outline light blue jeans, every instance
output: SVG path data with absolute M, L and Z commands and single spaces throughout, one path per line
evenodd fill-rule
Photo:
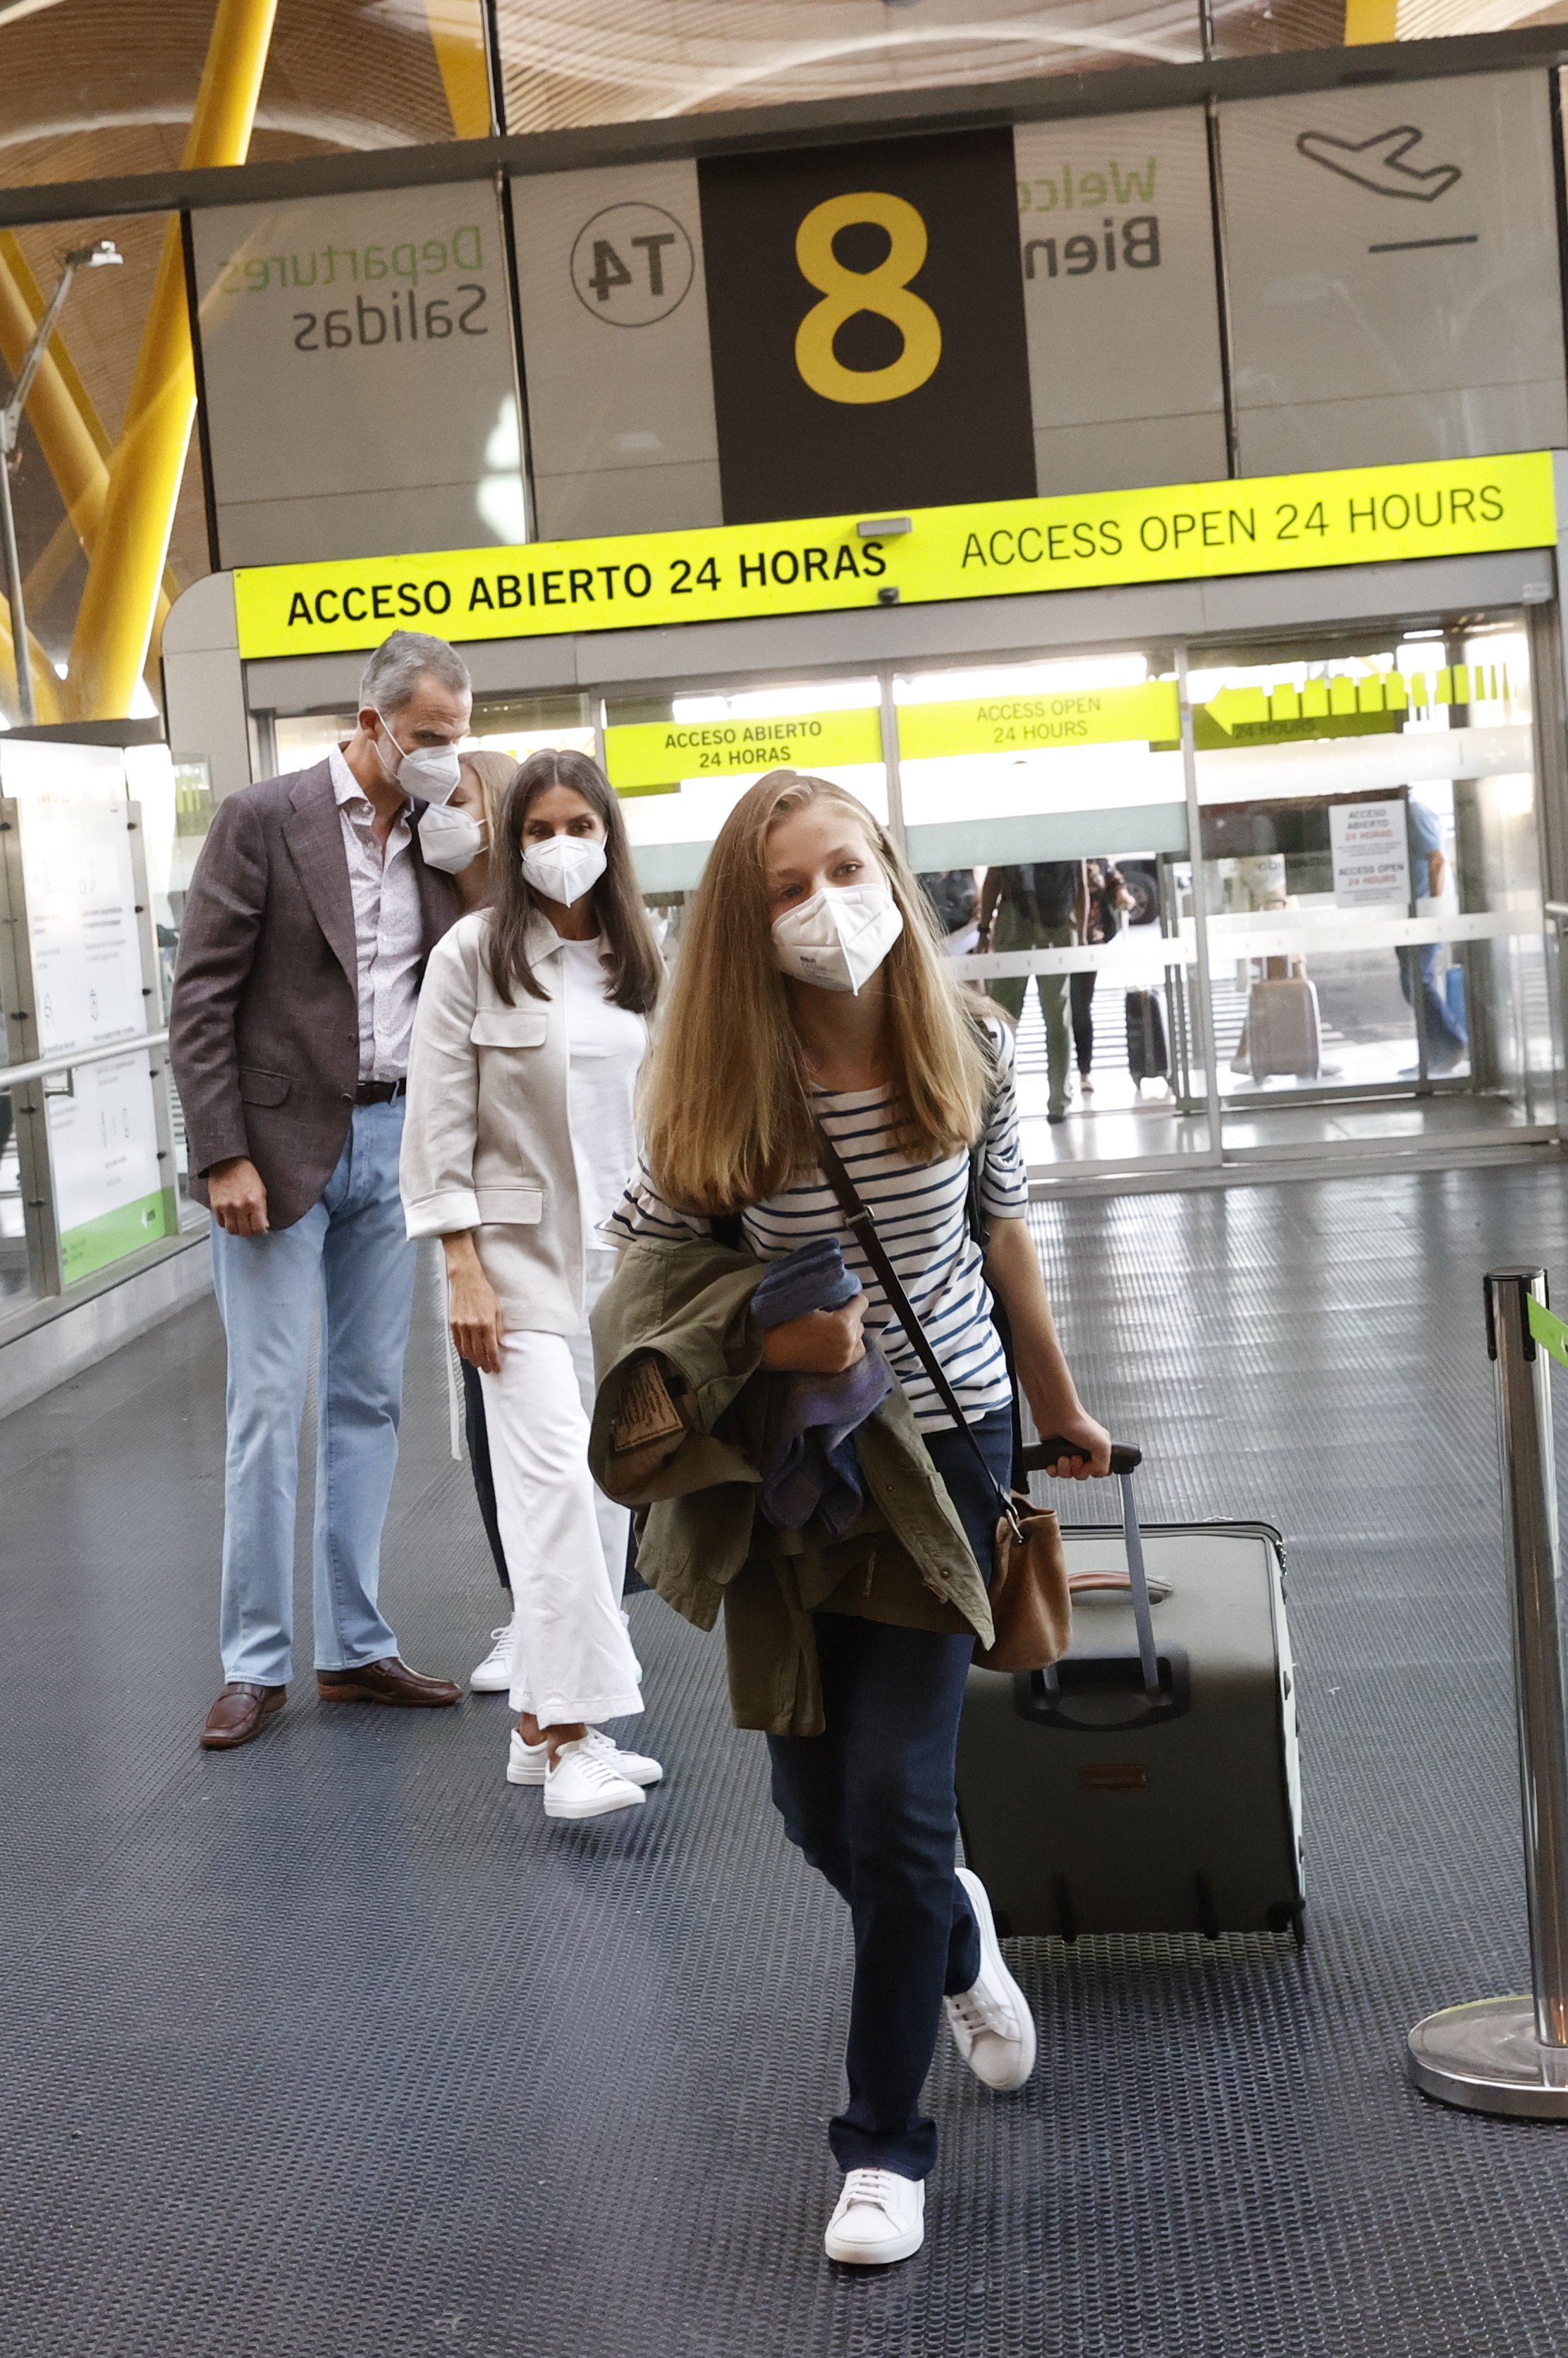
M 314 1544 L 314 1639 L 318 1669 L 354 1667 L 396 1654 L 398 1641 L 378 1607 L 381 1537 L 396 1462 L 403 1366 L 413 1305 L 416 1252 L 406 1236 L 397 1172 L 405 1107 L 403 1099 L 353 1109 L 349 1140 L 319 1200 L 293 1226 L 256 1238 L 235 1238 L 212 1226 L 214 1286 L 229 1347 L 221 1640 L 226 1679 L 276 1686 L 290 1679 L 296 1515 L 300 1432 L 308 1375 L 313 1313 L 321 1312 Z

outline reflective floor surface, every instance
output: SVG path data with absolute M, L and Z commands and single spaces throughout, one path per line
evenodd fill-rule
M 35 2358 L 1558 2358 L 1568 2334 L 1568 2131 L 1451 2115 L 1409 2092 L 1400 2071 L 1406 2028 L 1433 2006 L 1519 1987 L 1527 1964 L 1491 1405 L 1477 1280 L 1488 1261 L 1540 1257 L 1568 1275 L 1568 1185 L 1552 1166 L 1067 1202 L 1040 1213 L 1065 1333 L 1089 1399 L 1148 1451 L 1151 1517 L 1264 1516 L 1286 1530 L 1303 1713 L 1310 1945 L 1021 1944 L 1014 1956 L 1042 2022 L 1042 2069 L 1021 2098 L 991 2100 L 944 2050 L 929 2092 L 945 2142 L 924 2254 L 881 2279 L 833 2271 L 818 2244 L 833 2187 L 822 2125 L 837 2103 L 849 1942 L 839 1906 L 784 1847 L 766 1803 L 761 1743 L 727 1726 L 719 1651 L 646 1597 L 633 1607 L 651 1706 L 637 1736 L 668 1763 L 668 1781 L 632 1820 L 551 1830 L 534 1794 L 504 1785 L 505 1702 L 408 1715 L 320 1706 L 303 1687 L 262 1743 L 232 1757 L 200 1755 L 193 1738 L 220 1676 L 214 1652 L 222 1354 L 211 1307 L 198 1308 L 0 1427 L 5 1887 L 0 1918 L 0 2274 L 5 2352 Z M 427 1671 L 464 1673 L 499 1616 L 427 1321 L 416 1337 L 384 1585 L 406 1655 Z

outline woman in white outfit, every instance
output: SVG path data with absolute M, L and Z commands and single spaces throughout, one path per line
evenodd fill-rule
M 596 763 L 573 751 L 540 751 L 523 763 L 507 795 L 490 859 L 491 905 L 465 915 L 433 951 L 422 987 L 410 1063 L 401 1179 L 409 1235 L 442 1238 L 455 1344 L 481 1376 L 500 1530 L 514 1592 L 511 1700 L 521 1717 L 510 1743 L 508 1779 L 543 1787 L 546 1814 L 574 1821 L 638 1805 L 663 1772 L 657 1763 L 615 1747 L 600 1725 L 641 1713 L 640 1671 L 620 1609 L 628 1518 L 595 1490 L 586 1462 L 594 1376 L 588 1315 L 615 1266 L 599 1234 L 634 1165 L 633 1097 L 663 966 L 640 896 L 618 802 Z

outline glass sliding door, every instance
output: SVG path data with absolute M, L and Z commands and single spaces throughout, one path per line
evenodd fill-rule
M 1533 1129 L 1554 1120 L 1554 1055 L 1542 922 L 1529 646 L 1520 618 L 1509 616 L 1194 651 L 1191 672 L 1211 1011 L 1228 1153 L 1308 1151 L 1338 1141 L 1427 1139 Z
M 758 777 L 777 767 L 792 767 L 833 779 L 857 796 L 885 825 L 890 815 L 881 724 L 881 685 L 874 676 L 775 683 L 729 680 L 650 695 L 611 694 L 603 704 L 602 746 L 606 773 L 621 795 L 643 892 L 671 936 L 677 940 L 687 898 L 700 878 L 711 844 L 731 809 Z
M 938 905 L 967 978 L 1015 1019 L 1025 1155 L 1033 1170 L 1200 1157 L 1210 1152 L 1204 1068 L 1194 1033 L 1184 968 L 1192 952 L 1182 925 L 1192 893 L 1174 654 L 1167 647 L 1111 650 L 1077 658 L 903 673 L 894 678 L 902 811 L 910 859 Z M 972 896 L 968 925 L 946 925 L 959 915 L 967 892 Z

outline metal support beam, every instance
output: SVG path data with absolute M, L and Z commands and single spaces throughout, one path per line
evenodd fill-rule
M 78 546 L 90 558 L 108 490 L 108 461 L 114 447 L 59 331 L 51 338 L 27 401 L 27 414 L 68 514 L 27 576 L 25 586 L 28 605 L 36 609 L 53 594 Z M 45 308 L 42 294 L 14 234 L 0 231 L 0 355 L 15 376 Z M 183 585 L 166 568 L 155 633 Z
M 70 686 L 72 718 L 94 719 L 124 716 L 146 657 L 195 410 L 195 378 L 179 221 L 168 222 L 122 436 L 112 460 L 103 521 L 94 545 L 72 644 Z M 183 161 L 187 170 L 243 163 L 248 149 L 270 42 L 277 0 L 220 0 Z

